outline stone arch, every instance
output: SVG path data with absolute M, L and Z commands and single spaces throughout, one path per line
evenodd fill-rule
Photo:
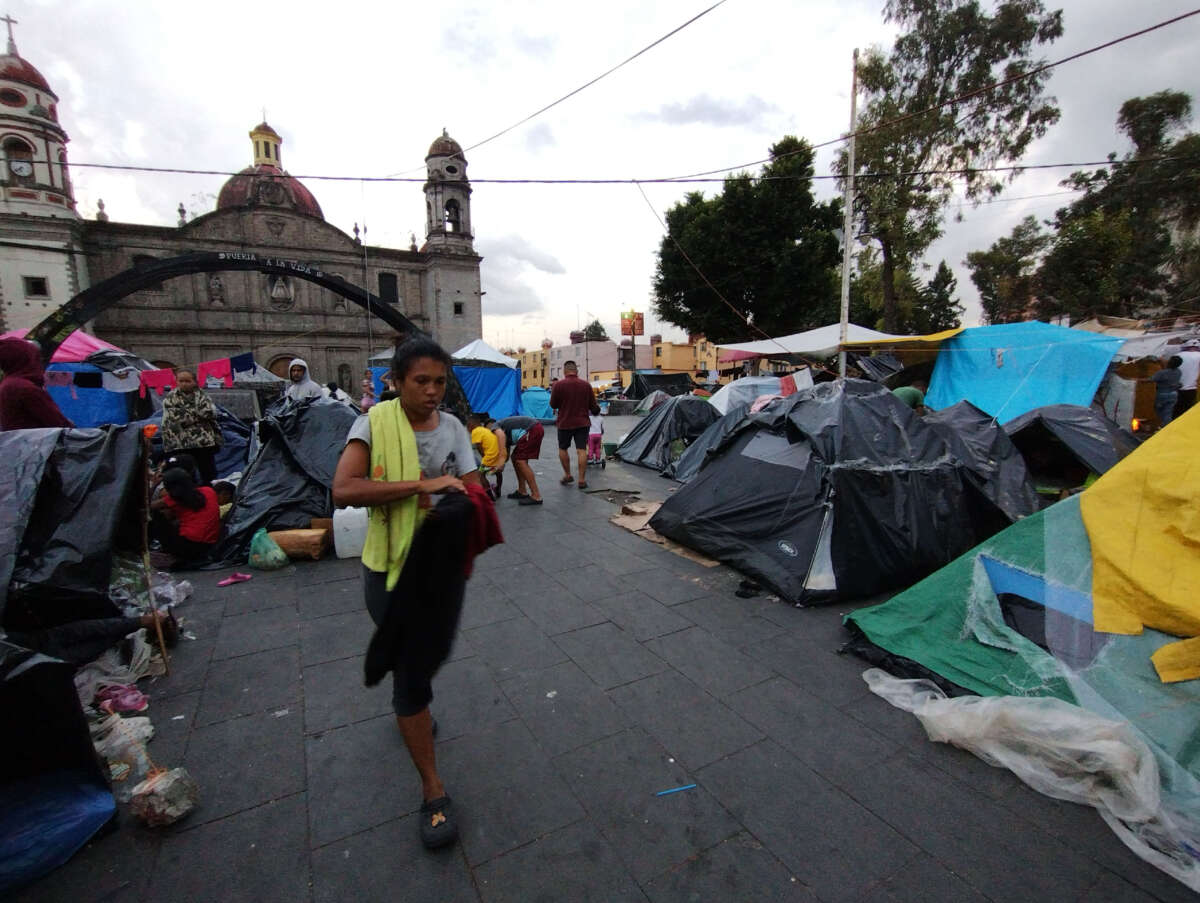
M 287 354 L 276 355 L 271 358 L 267 365 L 267 369 L 275 375 L 287 380 L 289 379 L 289 370 L 291 360 L 303 357 L 298 353 L 285 353 Z

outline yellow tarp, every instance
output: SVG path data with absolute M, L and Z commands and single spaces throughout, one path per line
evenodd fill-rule
M 960 327 L 931 334 L 908 336 L 898 336 L 886 339 L 881 339 L 858 341 L 850 341 L 840 344 L 842 348 L 898 347 L 909 346 L 936 345 L 962 332 L 965 327 Z
M 1099 633 L 1138 634 L 1146 627 L 1187 639 L 1200 636 L 1200 405 L 1148 440 L 1081 495 L 1081 514 L 1090 540 L 1093 564 L 1092 590 L 1094 627 Z M 1191 679 L 1200 676 L 1200 642 L 1188 641 L 1163 646 L 1152 658 L 1163 682 Z

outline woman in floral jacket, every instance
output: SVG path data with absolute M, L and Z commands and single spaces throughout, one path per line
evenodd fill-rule
M 222 442 L 216 407 L 210 398 L 199 388 L 192 372 L 181 368 L 176 373 L 177 387 L 164 397 L 162 429 L 163 450 L 168 455 L 186 453 L 192 455 L 203 481 L 208 484 L 216 479 L 215 455 Z

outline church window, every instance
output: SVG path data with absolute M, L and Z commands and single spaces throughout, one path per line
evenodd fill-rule
M 457 233 L 461 231 L 461 219 L 460 208 L 457 200 L 451 199 L 445 203 L 445 225 L 446 231 Z
M 389 272 L 380 272 L 378 275 L 378 294 L 381 300 L 390 304 L 399 304 L 399 298 L 397 274 Z
M 0 90 L 0 103 L 13 107 L 21 107 L 26 105 L 26 98 L 17 90 L 10 88 L 4 88 Z
M 463 315 L 464 309 L 463 302 L 454 302 L 453 309 L 454 315 L 459 316 Z
M 457 167 L 453 165 L 447 165 L 445 168 L 448 173 L 452 174 L 456 174 L 458 171 Z
M 23 276 L 24 292 L 26 297 L 35 298 L 42 298 L 49 297 L 48 282 L 45 277 L 31 276 Z
M 261 156 L 261 147 L 259 141 L 256 140 L 254 141 L 255 153 L 256 156 Z

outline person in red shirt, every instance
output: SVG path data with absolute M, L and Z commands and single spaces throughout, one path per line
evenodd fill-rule
M 151 509 L 165 510 L 174 520 L 159 520 L 157 536 L 165 550 L 176 556 L 180 563 L 197 563 L 207 559 L 212 548 L 220 538 L 220 523 L 219 502 L 215 491 L 209 486 L 197 487 L 191 474 L 181 468 L 170 468 L 163 475 L 164 494 L 152 503 Z
M 574 481 L 571 471 L 568 449 L 573 441 L 575 445 L 579 478 L 578 485 L 580 489 L 586 489 L 587 446 L 591 415 L 601 413 L 590 383 L 578 377 L 578 369 L 575 361 L 568 361 L 563 364 L 564 377 L 554 382 L 549 401 L 550 407 L 556 411 L 556 424 L 559 448 L 559 457 L 564 474 L 560 482 L 565 485 Z

